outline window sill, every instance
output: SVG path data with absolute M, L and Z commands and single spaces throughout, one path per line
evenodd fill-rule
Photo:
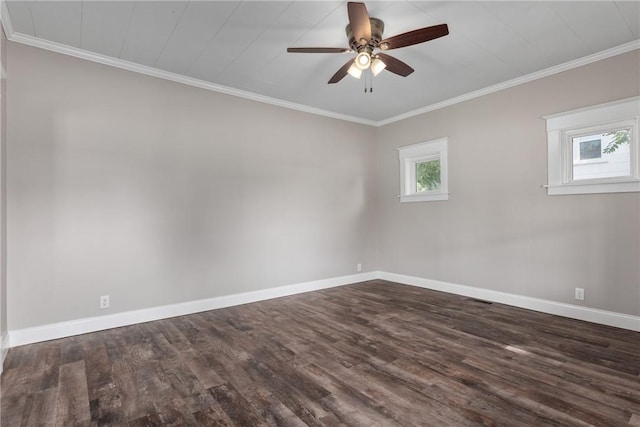
M 433 193 L 429 194 L 421 194 L 403 195 L 399 196 L 401 202 L 413 202 L 436 201 L 441 201 L 449 199 L 449 193 Z
M 573 162 L 573 166 L 587 165 L 600 164 L 605 164 L 609 162 L 608 160 L 597 159 L 595 160 L 583 160 L 575 161 Z
M 635 192 L 640 192 L 640 180 L 634 180 L 604 182 L 580 183 L 545 185 L 547 189 L 547 195 L 561 195 L 584 194 L 614 193 Z

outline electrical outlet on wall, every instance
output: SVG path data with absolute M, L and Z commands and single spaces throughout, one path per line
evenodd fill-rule
M 363 264 L 359 263 L 357 265 L 357 272 L 361 272 L 362 270 L 362 265 Z
M 585 292 L 583 288 L 575 288 L 575 299 L 578 300 L 584 300 L 585 298 Z
M 105 309 L 110 307 L 110 299 L 109 295 L 105 295 L 100 297 L 100 309 Z

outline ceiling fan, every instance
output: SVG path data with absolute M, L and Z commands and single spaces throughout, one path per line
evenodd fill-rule
M 384 22 L 379 19 L 370 17 L 364 3 L 348 2 L 348 9 L 349 24 L 345 27 L 350 48 L 305 47 L 299 48 L 288 48 L 286 52 L 295 53 L 357 53 L 355 59 L 351 59 L 334 74 L 328 82 L 330 84 L 336 83 L 343 79 L 347 74 L 359 78 L 364 70 L 370 69 L 375 77 L 384 69 L 404 77 L 409 75 L 415 70 L 405 63 L 384 53 L 374 51 L 379 50 L 385 51 L 409 46 L 432 40 L 449 34 L 447 23 L 418 29 L 387 38 L 382 40 L 382 34 L 384 30 Z

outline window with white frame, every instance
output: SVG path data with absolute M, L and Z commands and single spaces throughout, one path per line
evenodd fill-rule
M 548 180 L 547 195 L 585 194 L 594 193 L 640 192 L 638 129 L 640 117 L 640 96 L 581 109 L 542 117 L 547 121 L 548 145 Z
M 400 164 L 401 189 L 400 198 L 401 202 L 448 200 L 447 137 L 413 145 L 398 148 Z

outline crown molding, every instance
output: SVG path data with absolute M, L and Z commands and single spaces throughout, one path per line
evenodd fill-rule
M 7 6 L 5 0 L 0 0 L 0 31 L 4 31 L 5 36 L 8 40 L 10 34 L 13 34 L 13 28 Z M 5 65 L 3 62 L 0 67 L 0 79 L 5 79 L 7 75 Z
M 14 32 L 5 0 L 0 0 L 0 17 L 8 40 L 82 59 L 142 74 L 246 99 L 307 113 L 370 126 L 380 127 L 470 100 L 516 86 L 586 65 L 635 50 L 640 49 L 640 39 L 634 40 L 615 47 L 522 76 L 494 85 L 474 91 L 385 119 L 377 121 L 333 112 L 233 88 L 169 72 L 92 52 L 23 34 Z
M 10 15 L 5 0 L 0 0 L 0 21 L 5 32 L 7 39 L 9 39 L 14 33 L 13 27 L 10 19 Z
M 640 49 L 640 39 L 639 39 L 590 55 L 519 77 L 491 86 L 440 102 L 423 107 L 383 120 L 376 122 L 376 126 L 382 126 L 396 122 L 422 114 L 440 109 L 499 91 L 526 83 L 586 65 L 615 56 L 635 50 Z
M 280 107 L 330 118 L 372 126 L 376 126 L 376 122 L 358 117 L 346 115 L 262 95 L 225 86 L 194 78 L 123 60 L 96 53 L 27 35 L 20 33 L 13 32 L 7 36 L 8 40 L 38 48 L 122 69 L 199 88 Z

